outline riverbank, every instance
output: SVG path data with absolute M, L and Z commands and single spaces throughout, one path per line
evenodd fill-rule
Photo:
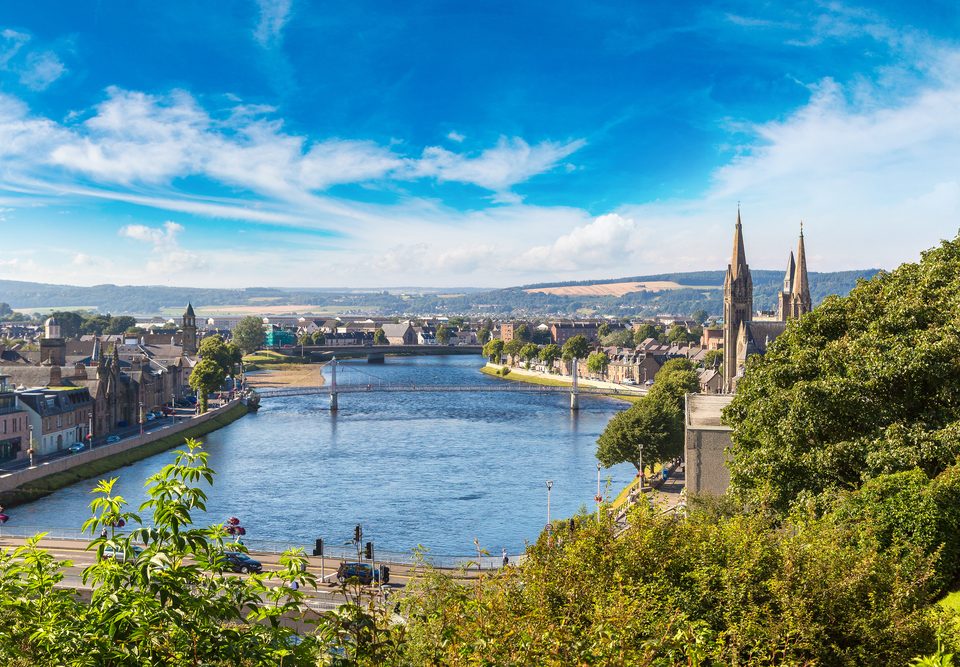
M 156 454 L 181 445 L 187 438 L 198 438 L 233 422 L 247 413 L 248 407 L 238 400 L 222 408 L 183 422 L 167 430 L 150 433 L 129 440 L 102 446 L 42 465 L 5 475 L 0 480 L 0 505 L 13 506 L 35 500 L 76 482 L 98 476 Z
M 321 371 L 323 365 L 317 364 L 289 363 L 272 365 L 259 365 L 256 370 L 245 373 L 245 382 L 247 386 L 255 389 L 262 388 L 285 388 L 322 386 L 325 381 Z
M 534 371 L 495 364 L 489 362 L 479 370 L 486 375 L 496 378 L 546 386 L 567 386 L 572 387 L 572 379 L 568 376 L 550 375 Z M 578 379 L 578 385 L 586 387 L 613 389 L 624 391 L 624 386 L 613 383 L 589 379 Z M 631 403 L 638 401 L 645 394 L 645 390 L 638 388 L 638 393 L 635 397 L 621 394 L 610 394 L 609 397 L 619 399 Z M 509 369 L 508 375 L 502 375 L 502 369 Z

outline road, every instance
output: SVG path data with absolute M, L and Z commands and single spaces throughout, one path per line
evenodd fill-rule
M 174 419 L 179 423 L 196 415 L 194 408 L 176 408 L 176 416 L 168 416 L 145 422 L 143 426 L 144 433 L 157 431 L 171 426 Z M 137 423 L 132 426 L 117 429 L 106 436 L 94 438 L 93 445 L 94 449 L 105 444 L 107 437 L 117 436 L 121 440 L 138 436 L 140 432 L 140 427 Z M 34 456 L 34 467 L 48 462 L 75 455 L 68 449 L 41 456 Z M 0 473 L 20 470 L 30 467 L 30 462 L 27 458 L 6 462 L 0 467 Z
M 342 560 L 309 556 L 307 571 L 316 576 L 318 581 L 317 588 L 301 588 L 301 592 L 305 593 L 307 606 L 314 611 L 326 611 L 337 607 L 346 601 L 336 581 L 336 572 Z M 71 566 L 62 570 L 65 576 L 60 586 L 81 591 L 91 591 L 91 585 L 83 583 L 82 576 L 83 569 L 95 562 L 96 552 L 86 550 L 88 542 L 84 540 L 44 539 L 39 544 L 58 560 L 68 560 L 72 562 Z M 390 580 L 387 588 L 400 589 L 423 570 L 417 566 L 390 564 Z M 278 570 L 280 554 L 250 552 L 250 556 L 261 562 L 265 573 Z M 465 581 L 477 579 L 479 572 L 445 569 L 440 571 L 449 576 Z M 12 548 L 24 544 L 26 539 L 21 537 L 5 536 L 0 538 L 0 549 Z M 249 575 L 236 574 L 231 576 L 245 577 Z

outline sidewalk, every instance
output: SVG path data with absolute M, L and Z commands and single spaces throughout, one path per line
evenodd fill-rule
M 510 379 L 513 375 L 524 377 L 549 380 L 562 384 L 572 385 L 572 378 L 568 375 L 549 374 L 505 365 L 488 362 L 486 367 L 496 370 L 506 367 L 511 371 L 504 379 Z M 589 378 L 578 377 L 578 386 L 612 389 L 620 391 L 634 391 L 639 396 L 647 393 L 647 388 L 639 385 L 627 385 Z

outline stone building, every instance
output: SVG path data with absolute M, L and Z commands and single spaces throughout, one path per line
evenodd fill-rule
M 0 373 L 0 462 L 26 457 L 29 415 L 18 404 L 16 395 L 8 385 L 8 376 Z
M 685 482 L 688 495 L 703 494 L 720 495 L 726 492 L 730 481 L 730 471 L 726 451 L 731 443 L 731 428 L 721 423 L 721 412 L 732 400 L 732 395 L 689 394 L 686 396 L 685 413 L 685 450 L 684 455 L 685 471 Z
M 28 418 L 28 426 L 32 431 L 32 443 L 35 451 L 39 456 L 65 450 L 72 444 L 85 442 L 89 429 L 89 421 L 92 417 L 92 401 L 87 388 L 71 387 L 53 387 L 30 390 L 18 394 L 19 404 L 25 408 Z

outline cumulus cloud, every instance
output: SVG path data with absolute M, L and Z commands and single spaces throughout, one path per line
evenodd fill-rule
M 254 32 L 254 36 L 258 43 L 265 48 L 274 46 L 281 41 L 283 29 L 289 18 L 292 3 L 291 0 L 257 0 L 259 12 L 259 22 Z
M 516 261 L 517 265 L 534 270 L 541 269 L 566 271 L 598 268 L 621 264 L 631 256 L 639 241 L 640 229 L 635 220 L 613 213 L 600 216 L 589 223 L 560 236 L 551 244 L 532 247 L 520 255 Z
M 448 139 L 457 143 L 462 143 L 466 137 L 462 134 L 456 131 L 452 130 L 446 135 Z
M 181 224 L 168 220 L 159 227 L 152 227 L 140 224 L 133 224 L 122 227 L 118 232 L 120 236 L 152 245 L 151 256 L 147 263 L 147 268 L 152 276 L 163 277 L 179 274 L 185 271 L 201 270 L 207 268 L 207 262 L 198 254 L 180 247 L 178 236 L 185 230 Z
M 119 234 L 124 237 L 153 244 L 155 246 L 167 246 L 175 244 L 177 240 L 177 235 L 183 231 L 183 226 L 178 223 L 171 221 L 166 221 L 160 228 L 155 228 L 139 224 L 135 224 L 124 226 L 119 230 Z

